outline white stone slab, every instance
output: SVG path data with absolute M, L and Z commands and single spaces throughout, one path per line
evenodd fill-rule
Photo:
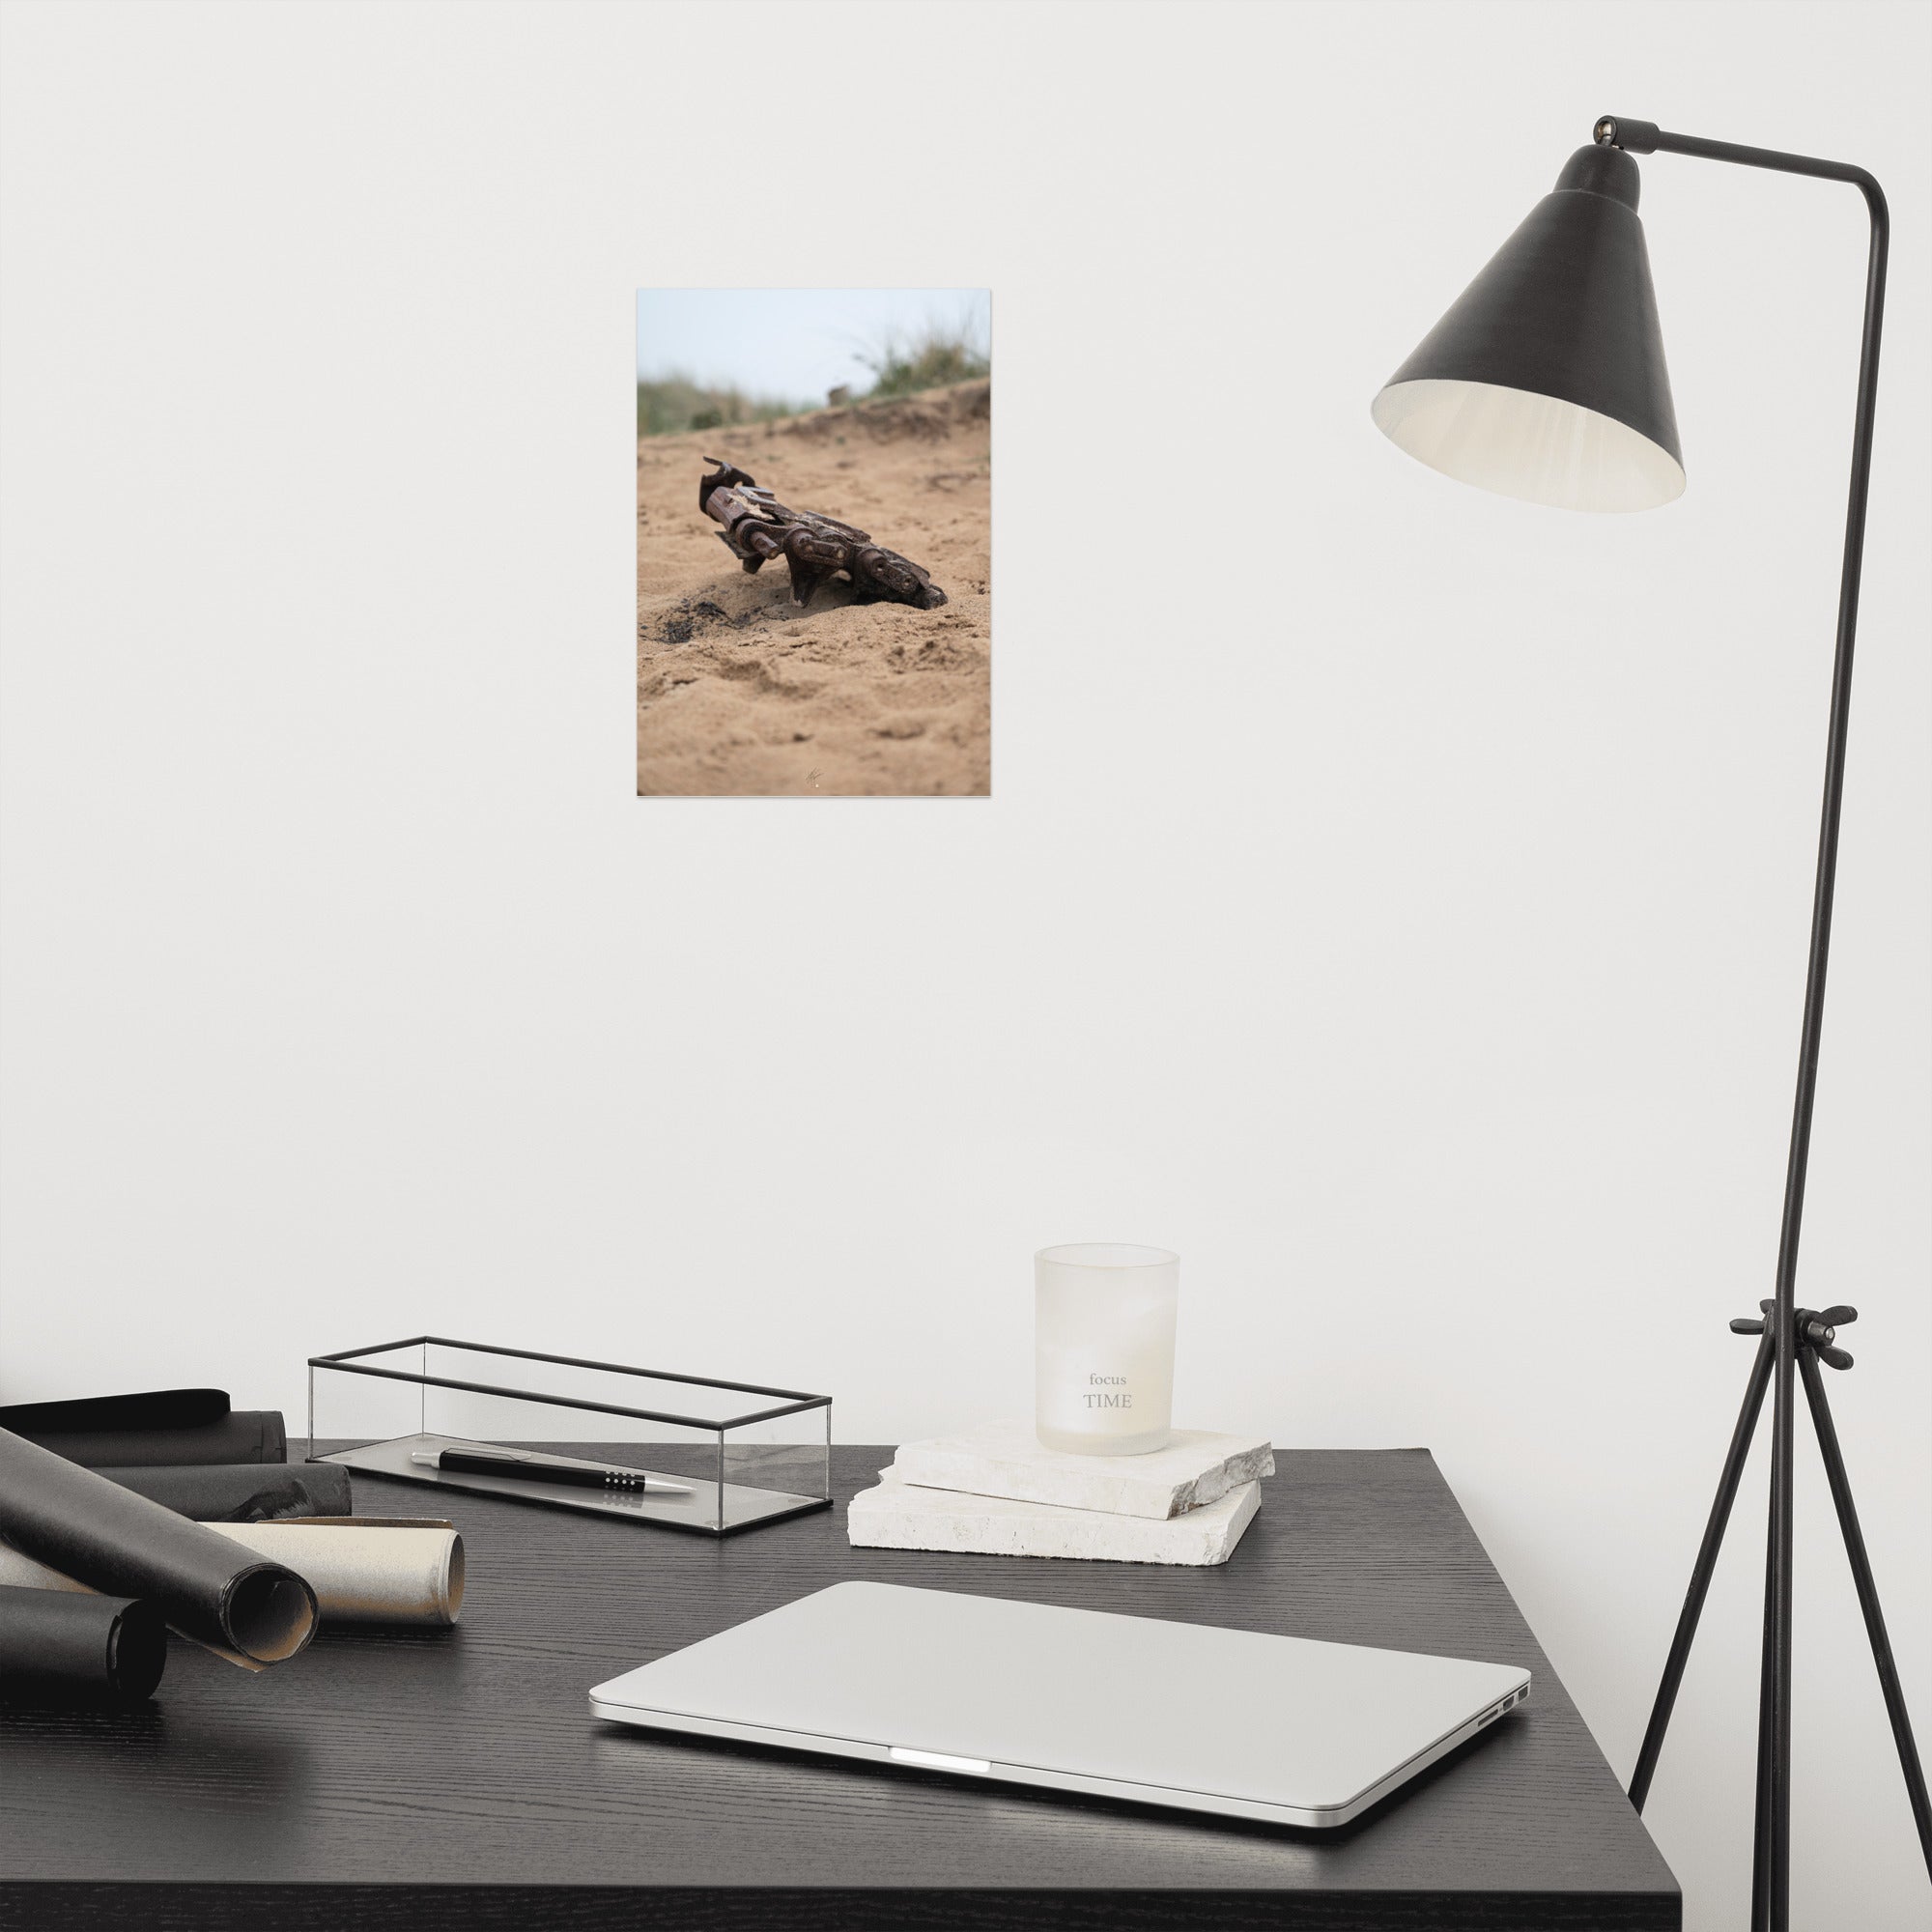
M 1225 1563 L 1260 1507 L 1260 1483 L 1250 1481 L 1213 1503 L 1164 1520 L 941 1491 L 904 1483 L 895 1467 L 881 1472 L 881 1485 L 857 1495 L 847 1509 L 848 1539 L 853 1546 L 958 1552 L 1204 1566 Z
M 1273 1473 L 1271 1447 L 1267 1439 L 1202 1431 L 1177 1431 L 1168 1447 L 1142 1456 L 1103 1457 L 1056 1452 L 1041 1445 L 1027 1421 L 1000 1420 L 963 1434 L 906 1444 L 897 1449 L 894 1467 L 906 1482 L 923 1487 L 1149 1519 L 1165 1519 L 1215 1502 L 1237 1488 Z

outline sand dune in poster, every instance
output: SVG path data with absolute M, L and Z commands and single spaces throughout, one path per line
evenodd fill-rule
M 639 440 L 638 792 L 644 795 L 986 795 L 990 789 L 990 382 L 982 381 L 776 421 Z M 747 576 L 697 505 L 706 456 L 733 462 L 787 504 L 852 523 L 925 568 L 949 601 L 932 611 L 891 603 L 853 605 L 847 585 L 825 584 L 801 613 L 789 602 L 788 571 L 781 560 Z

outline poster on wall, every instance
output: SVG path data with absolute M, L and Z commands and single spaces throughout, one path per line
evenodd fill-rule
M 639 796 L 988 796 L 990 792 L 990 296 L 984 289 L 651 289 L 638 291 L 638 481 L 637 789 Z

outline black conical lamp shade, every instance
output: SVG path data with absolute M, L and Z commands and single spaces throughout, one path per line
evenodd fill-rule
M 1544 198 L 1374 400 L 1374 420 L 1397 444 L 1432 468 L 1493 492 L 1558 507 L 1619 512 L 1656 507 L 1682 494 L 1685 476 L 1642 226 L 1636 213 L 1639 181 L 1636 161 L 1617 148 L 1583 148 L 1565 165 L 1555 190 Z

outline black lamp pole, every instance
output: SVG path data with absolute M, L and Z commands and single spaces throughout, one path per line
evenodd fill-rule
M 1870 244 L 1807 974 L 1774 1298 L 1732 1329 L 1762 1338 L 1630 1788 L 1639 1811 L 1647 1795 L 1765 1395 L 1773 1391 L 1773 1446 L 1760 1707 L 1752 1914 L 1753 1932 L 1789 1932 L 1794 1435 L 1801 1377 L 1838 1516 L 1927 1867 L 1932 1870 L 1932 1809 L 1818 1365 L 1851 1368 L 1834 1331 L 1857 1317 L 1849 1306 L 1816 1311 L 1796 1306 L 1796 1277 L 1826 987 L 1889 242 L 1888 205 L 1876 179 L 1858 166 L 1662 131 L 1653 124 L 1606 115 L 1548 195 L 1376 398 L 1375 419 L 1396 442 L 1434 468 L 1502 493 L 1574 509 L 1634 510 L 1667 502 L 1685 487 L 1682 460 L 1641 228 L 1634 155 L 1671 153 L 1854 185 L 1869 210 Z
M 1801 1368 L 1846 1543 L 1922 1846 L 1932 1866 L 1932 1809 L 1816 1362 L 1821 1351 L 1831 1363 L 1833 1330 L 1851 1311 L 1801 1312 L 1795 1305 L 1795 1285 L 1823 1019 L 1874 419 L 1889 242 L 1889 213 L 1883 190 L 1871 173 L 1854 165 L 1666 132 L 1648 123 L 1606 115 L 1594 129 L 1597 142 L 1635 154 L 1671 153 L 1850 184 L 1860 188 L 1869 213 L 1870 242 L 1814 897 L 1798 1075 L 1775 1287 L 1763 1326 L 1774 1388 L 1772 1488 L 1761 1707 L 1753 1922 L 1782 1932 L 1789 1922 L 1793 1530 L 1793 1469 L 1797 1375 Z M 1705 1538 L 1634 1772 L 1630 1796 L 1639 1810 L 1647 1795 L 1762 1396 L 1763 1377 L 1754 1371 L 1747 1407 Z

